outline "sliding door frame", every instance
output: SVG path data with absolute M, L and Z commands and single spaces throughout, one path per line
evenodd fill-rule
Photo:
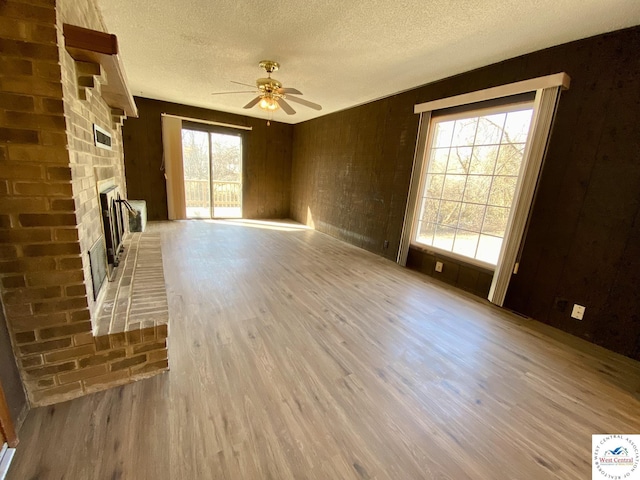
M 243 218 L 244 181 L 244 172 L 246 149 L 246 135 L 244 131 L 235 130 L 226 126 L 203 124 L 193 121 L 188 121 L 182 123 L 182 129 L 193 130 L 207 133 L 209 150 L 209 180 L 210 202 L 210 219 L 223 218 L 214 216 L 215 209 L 214 178 L 213 152 L 211 135 L 216 134 L 227 135 L 241 138 L 241 154 L 240 163 L 241 173 L 240 178 L 241 218 Z
M 219 131 L 211 129 L 208 131 L 229 132 L 237 135 L 239 130 L 243 140 L 242 158 L 243 172 L 243 178 L 242 185 L 244 190 L 245 140 L 246 131 L 251 131 L 254 127 L 243 125 L 238 125 L 188 117 L 167 113 L 161 113 L 163 149 L 163 156 L 161 169 L 164 173 L 166 182 L 168 216 L 169 220 L 175 220 L 186 219 L 186 206 L 181 135 L 184 122 L 202 127 L 207 126 L 219 127 Z M 241 193 L 244 199 L 244 192 Z

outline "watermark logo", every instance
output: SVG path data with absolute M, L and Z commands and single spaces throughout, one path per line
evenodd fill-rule
M 640 480 L 640 435 L 592 435 L 592 480 L 600 480 L 604 479 L 613 480 Z

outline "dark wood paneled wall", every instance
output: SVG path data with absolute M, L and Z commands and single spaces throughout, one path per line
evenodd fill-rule
M 483 298 L 487 298 L 489 293 L 493 277 L 493 272 L 446 255 L 425 251 L 422 249 L 411 247 L 408 253 L 406 266 L 412 269 L 426 274 L 446 283 L 476 295 Z M 444 264 L 441 272 L 437 272 L 435 268 L 438 261 Z
M 392 259 L 397 253 L 415 145 L 418 118 L 413 113 L 413 104 L 563 71 L 572 77 L 571 89 L 562 95 L 522 256 L 519 274 L 514 277 L 505 306 L 634 358 L 640 359 L 640 123 L 640 26 L 547 49 L 475 70 L 382 100 L 296 125 L 294 131 L 291 210 L 293 218 L 334 236 Z M 579 303 L 587 307 L 584 321 L 570 319 L 571 304 Z M 564 299 L 568 307 L 560 308 Z
M 414 101 L 411 95 L 398 95 L 296 125 L 294 131 L 294 162 L 292 172 L 292 217 L 333 236 L 389 258 L 395 258 L 399 245 L 419 118 L 412 113 Z
M 557 117 L 523 254 L 519 274 L 513 277 L 506 303 L 508 307 L 629 356 L 640 359 L 640 57 L 640 28 L 636 28 L 579 42 L 572 48 L 557 47 L 541 57 L 554 68 L 563 64 L 572 77 L 571 90 L 562 96 Z M 576 321 L 569 316 L 574 302 L 588 307 L 583 321 Z
M 243 214 L 245 218 L 289 218 L 291 180 L 291 151 L 293 126 L 273 121 L 269 127 L 264 120 L 150 99 L 135 97 L 139 112 L 139 118 L 130 118 L 125 121 L 123 131 L 127 188 L 129 198 L 147 200 L 148 220 L 164 220 L 168 219 L 165 179 L 160 169 L 162 158 L 161 114 L 166 113 L 199 119 L 253 127 L 251 131 L 246 132 L 244 146 L 245 150 L 243 170 Z

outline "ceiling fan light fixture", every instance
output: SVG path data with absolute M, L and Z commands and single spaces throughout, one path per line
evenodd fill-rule
M 267 77 L 257 78 L 255 85 L 256 89 L 255 94 L 257 95 L 242 108 L 245 109 L 251 109 L 257 105 L 260 109 L 264 110 L 269 114 L 269 118 L 273 118 L 273 111 L 281 110 L 288 115 L 293 115 L 297 113 L 291 106 L 288 101 L 289 99 L 304 106 L 317 110 L 321 110 L 322 106 L 295 96 L 303 93 L 294 88 L 284 88 L 281 82 L 271 77 L 271 74 L 279 68 L 279 63 L 268 60 L 264 60 L 258 65 L 266 71 Z M 252 93 L 249 91 L 240 91 L 238 92 L 218 92 L 213 94 L 216 95 L 227 93 Z M 233 83 L 239 84 L 245 86 L 252 86 L 248 84 L 234 81 Z
M 276 99 L 272 97 L 271 97 L 266 96 L 261 99 L 259 103 L 259 107 L 265 110 L 269 111 L 273 111 L 278 109 L 279 107 L 278 103 Z

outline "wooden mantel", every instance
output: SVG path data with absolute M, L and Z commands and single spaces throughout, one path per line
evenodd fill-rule
M 101 65 L 106 74 L 107 83 L 102 85 L 101 92 L 104 99 L 110 107 L 122 110 L 129 117 L 138 117 L 138 112 L 132 95 L 129 89 L 125 73 L 118 54 L 118 44 L 116 35 L 67 24 L 63 24 L 63 31 L 65 42 L 65 47 L 74 60 L 97 63 Z

